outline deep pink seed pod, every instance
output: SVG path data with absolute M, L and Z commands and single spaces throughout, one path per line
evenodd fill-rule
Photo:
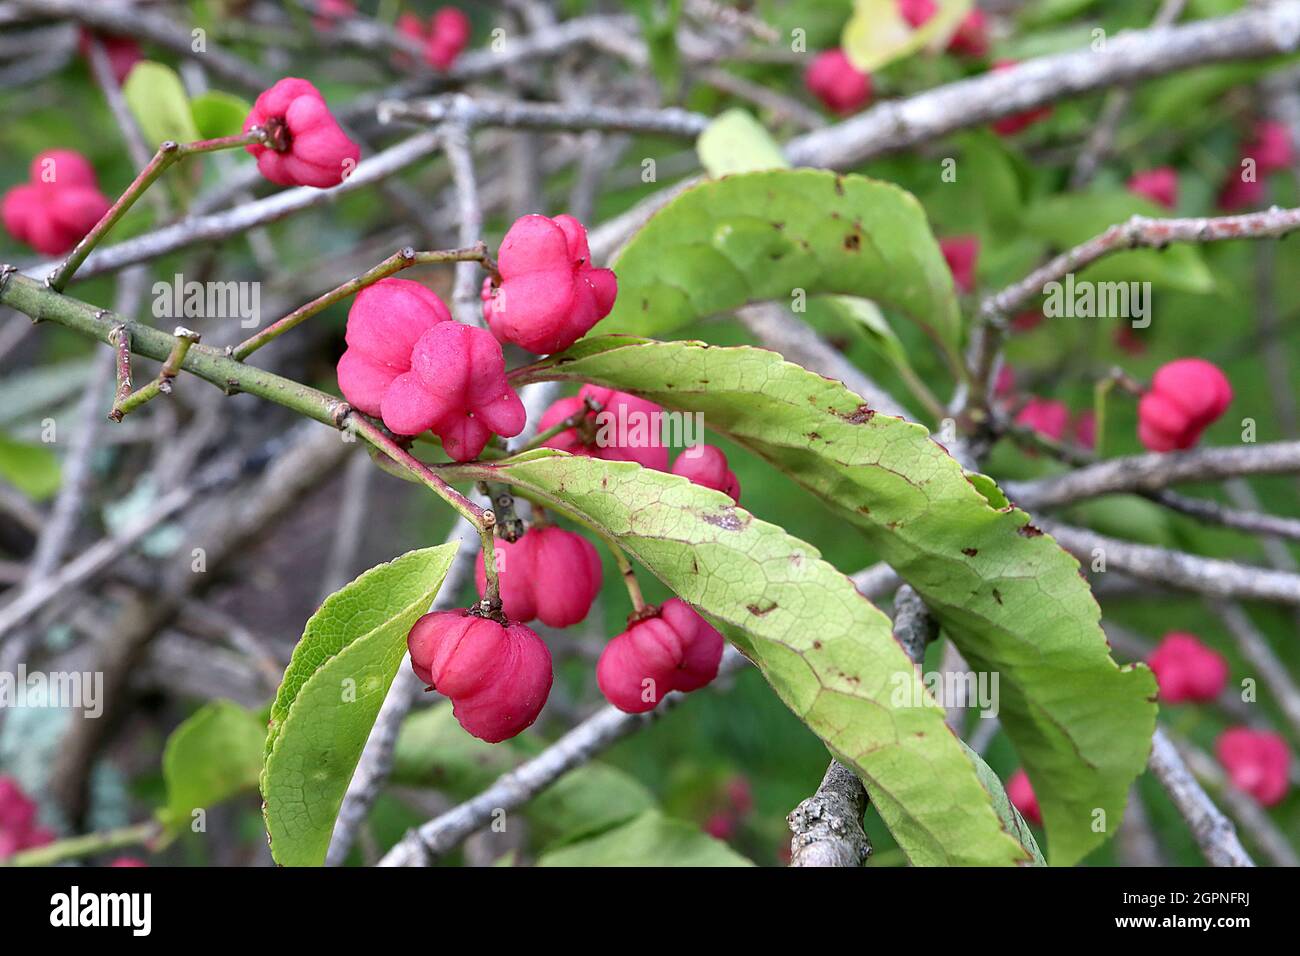
M 1010 801 L 1025 819 L 1037 825 L 1042 826 L 1042 819 L 1040 807 L 1031 784 L 1024 770 L 1019 769 L 1007 780 L 1005 790 Z
M 1053 399 L 1031 398 L 1015 416 L 1016 423 L 1029 428 L 1053 440 L 1059 440 L 1063 438 L 1070 422 L 1070 411 L 1064 403 Z
M 672 473 L 682 476 L 699 485 L 723 492 L 738 503 L 740 496 L 740 486 L 735 474 L 729 468 L 726 456 L 720 449 L 710 445 L 697 445 L 682 452 L 675 461 L 672 467 Z
M 1167 633 L 1146 661 L 1158 680 L 1160 700 L 1165 703 L 1194 702 L 1206 702 L 1214 700 L 1225 687 L 1228 676 L 1228 666 L 1224 657 L 1202 643 L 1195 635 L 1184 632 Z
M 1216 744 L 1216 753 L 1220 762 L 1228 773 L 1233 785 L 1252 796 L 1263 806 L 1274 806 L 1285 797 L 1290 787 L 1289 768 L 1290 754 L 1285 740 L 1279 735 L 1271 732 L 1254 730 L 1246 727 L 1236 727 L 1223 732 Z
M 970 293 L 975 287 L 975 271 L 980 249 L 979 239 L 974 236 L 956 236 L 940 239 L 939 246 L 952 274 L 955 286 L 961 293 Z
M 584 455 L 611 461 L 635 461 L 644 467 L 668 471 L 668 450 L 662 439 L 660 425 L 663 408 L 654 403 L 630 394 L 592 385 L 584 385 L 577 396 L 558 400 L 544 412 L 538 428 L 545 430 L 582 411 L 585 398 L 590 397 L 601 405 L 600 413 L 588 413 L 587 417 L 592 433 L 591 440 L 586 442 L 576 429 L 567 429 L 547 440 L 543 445 L 579 455 Z
M 872 90 L 871 77 L 854 66 L 841 48 L 834 48 L 817 53 L 805 73 L 805 83 L 809 91 L 829 110 L 840 115 L 845 115 L 858 111 L 870 101 Z
M 285 77 L 259 95 L 244 125 L 245 133 L 254 126 L 281 126 L 285 148 L 277 149 L 260 143 L 247 146 L 247 151 L 257 159 L 258 168 L 267 179 L 279 185 L 325 188 L 337 185 L 355 168 L 360 158 L 360 149 L 341 129 L 317 88 L 305 79 Z
M 20 851 L 46 845 L 54 840 L 54 832 L 37 824 L 37 804 L 22 791 L 14 777 L 0 776 L 0 860 L 4 860 Z
M 17 240 L 46 255 L 61 255 L 70 251 L 100 220 L 110 207 L 110 200 L 100 192 L 93 169 L 87 159 L 73 150 L 53 149 L 38 154 L 29 166 L 29 181 L 9 189 L 0 205 L 0 217 L 7 231 Z
M 1128 180 L 1127 186 L 1130 192 L 1149 199 L 1167 209 L 1173 209 L 1177 206 L 1178 196 L 1178 174 L 1172 167 L 1165 166 L 1136 173 Z
M 468 43 L 471 32 L 471 25 L 467 16 L 457 7 L 443 7 L 437 11 L 432 19 L 429 38 L 425 51 L 426 61 L 437 70 L 446 70 L 450 68 Z
M 1140 398 L 1138 436 L 1143 445 L 1151 451 L 1184 450 L 1196 444 L 1207 427 L 1220 417 L 1232 401 L 1233 391 L 1227 378 L 1216 365 L 1198 358 L 1184 358 L 1165 364 L 1153 376 L 1151 389 Z
M 504 624 L 460 610 L 436 612 L 424 615 L 416 622 L 407 639 L 413 668 L 419 678 L 452 701 L 454 715 L 467 732 L 492 744 L 515 736 L 535 721 L 547 699 L 553 679 L 551 657 L 545 643 L 530 628 L 518 623 Z
M 482 292 L 485 316 L 493 332 L 502 342 L 511 342 L 539 355 L 565 350 L 611 311 L 617 294 L 617 281 L 612 270 L 592 268 L 585 228 L 574 217 L 562 215 L 552 219 L 536 214 L 517 219 L 503 240 L 498 255 L 499 285 L 486 281 Z
M 578 623 L 586 617 L 602 585 L 602 569 L 599 555 L 594 546 L 582 535 L 556 527 L 533 527 L 514 543 L 497 539 L 496 548 L 501 557 L 498 574 L 503 613 L 509 619 L 524 622 L 537 618 L 549 627 L 562 628 Z M 480 597 L 486 593 L 486 576 L 483 556 L 480 552 L 476 564 L 476 583 Z
M 597 665 L 598 685 L 609 702 L 624 712 L 637 713 L 652 710 L 666 694 L 672 691 L 689 692 L 705 686 L 716 677 L 723 649 L 723 636 L 682 600 L 674 598 L 663 604 L 658 615 L 637 621 L 608 643 Z

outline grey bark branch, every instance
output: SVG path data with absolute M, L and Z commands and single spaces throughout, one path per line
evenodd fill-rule
M 1259 444 L 1199 449 L 1181 452 L 1145 454 L 1112 459 L 1059 475 L 1030 482 L 1005 482 L 1002 489 L 1020 506 L 1029 509 L 1053 507 L 1107 494 L 1155 492 L 1182 482 L 1211 481 L 1241 476 L 1300 473 L 1300 440 Z
M 693 139 L 708 126 L 711 117 L 677 108 L 653 108 L 591 104 L 577 107 L 562 104 L 473 97 L 463 94 L 448 94 L 437 98 L 409 101 L 391 100 L 381 102 L 376 109 L 381 123 L 399 122 L 423 124 L 460 123 L 470 128 L 483 126 L 552 131 L 597 130 L 615 132 L 656 133 Z
M 1152 751 L 1148 766 L 1161 783 L 1189 827 L 1196 842 L 1207 862 L 1216 867 L 1254 867 L 1253 861 L 1240 842 L 1233 824 L 1212 802 L 1190 771 L 1178 750 L 1161 729 L 1157 728 L 1154 735 Z
M 1292 573 L 1199 556 L 1164 548 L 1137 544 L 1101 535 L 1089 530 L 1036 518 L 1036 525 L 1054 537 L 1059 544 L 1087 566 L 1096 555 L 1104 556 L 1106 571 L 1117 570 L 1154 584 L 1171 586 L 1219 598 L 1253 599 L 1300 606 L 1300 575 Z
M 862 820 L 869 800 L 859 777 L 837 760 L 832 760 L 817 791 L 788 815 L 788 824 L 793 834 L 790 867 L 860 867 L 866 863 L 871 853 L 871 846 L 862 828 Z

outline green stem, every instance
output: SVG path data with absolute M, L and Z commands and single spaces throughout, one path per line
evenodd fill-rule
M 139 824 L 72 837 L 16 854 L 0 865 L 22 867 L 50 866 L 71 860 L 78 859 L 132 846 L 146 845 L 152 850 L 157 848 L 152 846 L 163 834 L 163 827 L 154 820 Z
M 129 392 L 129 359 L 125 386 L 128 393 L 123 395 L 123 381 L 119 378 L 117 399 L 109 415 L 110 420 L 121 422 L 124 416 L 160 394 L 171 394 L 172 381 L 180 371 L 191 346 L 200 340 L 199 334 L 179 326 L 174 331 L 175 341 L 157 377 L 135 392 Z M 129 332 L 120 327 L 116 334 L 119 344 L 125 337 L 129 343 Z
M 1094 453 L 1100 460 L 1104 453 L 1107 399 L 1115 383 L 1114 377 L 1107 377 L 1097 382 L 1094 388 L 1094 408 L 1095 430 Z
M 175 340 L 172 335 L 53 291 L 44 284 L 17 273 L 11 266 L 0 267 L 0 302 L 27 315 L 37 322 L 48 321 L 111 345 L 120 343 L 120 337 L 114 334 L 120 325 L 125 331 L 132 353 L 163 362 L 170 356 Z M 246 392 L 282 405 L 304 416 L 340 429 L 351 406 L 340 399 L 278 375 L 235 361 L 220 350 L 205 345 L 193 345 L 180 363 L 182 368 L 231 394 Z
M 324 309 L 400 271 L 415 265 L 467 261 L 485 262 L 487 258 L 486 244 L 480 242 L 474 246 L 460 249 L 417 252 L 410 247 L 403 248 L 371 269 L 300 307 L 229 350 L 232 357 L 242 361 L 255 351 Z
M 167 169 L 186 156 L 267 142 L 268 131 L 256 127 L 241 135 L 181 144 L 171 141 L 163 142 L 153 157 L 99 221 L 74 248 L 65 261 L 52 272 L 45 282 L 56 292 L 61 292 L 94 248 L 145 192 Z

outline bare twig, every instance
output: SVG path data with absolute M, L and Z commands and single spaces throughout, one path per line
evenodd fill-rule
M 1132 576 L 1152 583 L 1172 586 L 1214 597 L 1262 600 L 1300 606 L 1300 575 L 1217 559 L 1208 558 L 1164 548 L 1138 544 L 1104 536 L 1088 530 L 1037 518 L 1038 527 L 1054 536 L 1059 544 L 1086 564 L 1096 559 L 1104 559 L 1106 570 L 1120 570 Z
M 1254 669 L 1256 675 L 1276 696 L 1278 705 L 1295 735 L 1300 736 L 1300 691 L 1290 677 L 1286 664 L 1274 652 L 1267 639 L 1255 626 L 1246 612 L 1238 603 L 1229 601 L 1216 601 L 1211 604 L 1234 639 L 1243 656 Z
M 866 863 L 871 853 L 871 846 L 862 828 L 862 820 L 869 800 L 859 777 L 837 760 L 832 760 L 816 792 L 800 803 L 787 819 L 792 834 L 790 867 L 860 867 Z
M 590 104 L 580 108 L 563 104 L 497 99 L 476 98 L 463 94 L 449 94 L 432 99 L 409 101 L 384 101 L 376 107 L 380 121 L 385 123 L 399 121 L 429 124 L 458 123 L 470 128 L 488 126 L 555 131 L 599 130 L 603 131 L 660 134 L 694 139 L 710 122 L 710 117 L 676 108 L 652 108 Z
M 1069 504 L 1106 494 L 1155 492 L 1181 482 L 1211 481 L 1240 476 L 1300 473 L 1300 441 L 1288 441 L 1163 453 L 1152 453 L 1113 459 L 1059 475 L 1030 482 L 1005 482 L 1002 489 L 1019 505 L 1029 510 Z
M 1154 735 L 1149 767 L 1159 780 L 1189 827 L 1202 853 L 1211 865 L 1221 867 L 1248 867 L 1255 865 L 1238 838 L 1233 824 L 1211 801 L 1189 770 L 1178 750 L 1161 729 L 1157 728 Z

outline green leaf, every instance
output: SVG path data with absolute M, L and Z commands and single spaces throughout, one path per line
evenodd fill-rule
M 195 809 L 206 810 L 234 796 L 257 789 L 262 763 L 265 726 L 256 714 L 231 701 L 218 700 L 207 704 L 176 728 L 169 737 L 164 749 L 162 767 L 167 793 L 167 803 L 158 815 L 171 831 L 180 832 L 189 826 Z
M 394 751 L 393 781 L 404 785 L 431 786 L 461 800 L 481 790 L 518 764 L 522 756 L 512 740 L 505 745 L 489 744 L 466 733 L 455 719 L 450 702 L 444 701 L 409 717 L 403 722 Z
M 735 506 L 729 497 L 676 476 L 625 462 L 610 462 L 540 449 L 498 465 L 465 466 L 465 475 L 509 482 L 516 491 L 610 537 L 677 594 L 709 616 L 759 668 L 785 704 L 845 762 L 860 775 L 900 845 L 916 864 L 1009 864 L 1028 860 L 1030 855 L 1004 832 L 968 758 L 944 723 L 944 711 L 928 695 L 912 663 L 893 636 L 891 621 L 857 592 L 845 576 L 823 560 L 815 548 Z
M 61 481 L 61 470 L 58 458 L 48 446 L 20 441 L 0 433 L 0 477 L 7 481 L 28 497 L 39 502 L 53 495 L 59 488 Z
M 950 271 L 931 233 L 923 209 L 913 196 L 896 186 L 858 176 L 843 176 L 825 171 L 803 169 L 747 173 L 707 182 L 685 191 L 649 220 L 629 243 L 614 266 L 621 287 L 614 309 L 601 325 L 605 331 L 656 334 L 672 331 L 698 318 L 733 309 L 752 301 L 775 300 L 790 303 L 800 289 L 808 296 L 830 293 L 856 296 L 901 309 L 930 333 L 949 355 L 955 353 L 962 333 Z
M 667 817 L 657 810 L 649 810 L 627 823 L 600 835 L 545 854 L 538 859 L 537 865 L 544 867 L 718 867 L 753 866 L 750 861 L 691 824 Z
M 200 139 L 213 139 L 236 135 L 242 132 L 244 123 L 251 110 L 251 105 L 238 96 L 220 91 L 209 91 L 193 98 L 190 103 L 192 117 Z
M 924 47 L 942 48 L 971 8 L 972 0 L 936 0 L 937 9 L 933 16 L 919 27 L 913 29 L 901 15 L 897 0 L 855 0 L 853 15 L 845 25 L 840 44 L 857 69 L 871 73 L 890 63 L 911 55 Z
M 1002 782 L 978 753 L 963 743 L 967 755 L 974 765 L 981 783 L 992 798 L 994 809 L 1006 830 L 1031 852 L 1034 865 L 1041 866 L 1045 865 L 1045 861 L 1030 828 L 1006 794 Z
M 993 508 L 991 480 L 969 477 L 921 425 L 878 414 L 844 386 L 803 369 L 766 350 L 612 337 L 583 341 L 566 353 L 539 364 L 524 378 L 586 381 L 636 393 L 673 409 L 701 413 L 708 425 L 792 476 L 864 533 L 878 554 L 920 593 L 974 669 L 1000 675 L 1000 716 L 1023 761 L 1042 806 L 1053 864 L 1072 865 L 1116 830 L 1131 782 L 1145 767 L 1155 720 L 1154 679 L 1144 667 L 1120 669 L 1111 659 L 1099 622 L 1099 610 L 1074 560 L 1013 507 Z M 753 598 L 761 610 L 779 598 L 766 595 L 770 583 Z M 1105 832 L 1094 831 L 1095 809 L 1105 810 Z M 807 620 L 787 622 L 789 631 L 809 631 Z M 900 805 L 912 810 L 912 802 L 896 792 Z
M 1028 233 L 1047 241 L 1060 250 L 1071 248 L 1136 215 L 1164 217 L 1167 211 L 1145 199 L 1121 189 L 1099 189 L 1055 196 L 1034 205 L 1025 213 L 1024 226 Z M 1174 244 L 1163 250 L 1134 249 L 1107 256 L 1078 273 L 1077 280 L 1091 282 L 1120 281 L 1151 282 L 1154 287 L 1198 293 L 1210 292 L 1214 287 L 1214 278 L 1197 248 L 1188 244 Z
M 446 544 L 412 552 L 370 570 L 325 600 L 310 620 L 294 651 L 272 709 L 265 745 L 266 760 L 261 780 L 266 822 L 273 856 L 280 865 L 318 865 L 323 862 L 341 802 L 380 707 L 404 655 L 408 630 L 428 609 L 443 582 L 457 545 Z
M 561 844 L 569 844 L 612 828 L 643 812 L 654 808 L 655 802 L 649 790 L 629 774 L 606 764 L 592 762 L 565 775 L 531 802 L 526 810 L 538 840 L 552 849 Z
M 697 138 L 696 147 L 701 163 L 710 176 L 717 177 L 738 173 L 788 168 L 789 164 L 779 146 L 768 131 L 745 109 L 733 108 L 716 117 Z
M 146 143 L 155 147 L 168 140 L 180 143 L 192 142 L 200 138 L 181 79 L 168 65 L 152 61 L 141 61 L 132 69 L 123 86 L 123 93 L 128 105 L 140 128 Z

